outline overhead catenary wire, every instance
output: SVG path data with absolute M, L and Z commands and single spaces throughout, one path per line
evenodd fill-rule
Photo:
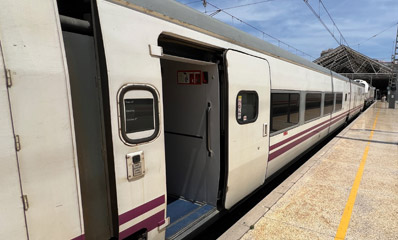
M 307 56 L 313 59 L 317 59 L 316 58 L 309 54 L 304 52 L 281 40 L 271 35 L 256 27 L 251 24 L 246 22 L 243 20 L 220 8 L 216 6 L 208 1 L 205 3 L 217 9 L 215 12 L 222 12 L 227 15 L 246 25 L 259 32 L 263 34 L 263 36 L 265 35 L 274 40 L 278 42 L 278 44 L 282 44 L 288 47 L 288 49 L 290 48 L 296 51 L 296 55 L 298 52 L 305 56 Z
M 213 16 L 218 13 L 222 11 L 220 10 L 226 10 L 238 8 L 250 6 L 269 2 L 274 1 L 276 0 L 265 0 L 263 1 L 262 1 L 251 3 L 240 5 L 229 7 L 224 8 L 216 10 L 209 14 L 209 15 Z
M 363 43 L 372 39 L 378 36 L 388 30 L 392 28 L 393 27 L 398 25 L 398 22 L 395 22 L 395 23 L 391 25 L 385 29 L 381 31 L 376 34 L 375 34 L 368 38 L 362 41 L 361 41 L 354 45 L 358 45 L 358 46 Z
M 331 15 L 324 4 L 322 0 L 318 0 L 319 2 L 319 11 L 321 5 L 327 14 L 340 35 L 340 41 L 338 41 L 336 37 L 321 19 L 320 14 L 317 14 L 310 4 L 309 4 L 308 0 L 303 0 L 310 9 L 322 24 L 331 35 L 336 41 L 339 45 L 343 45 L 341 43 L 341 39 L 345 42 L 346 46 L 350 47 L 344 36 L 336 24 Z M 372 36 L 356 44 L 353 45 L 356 46 L 357 46 L 359 52 L 359 46 L 363 43 L 370 40 L 370 39 L 374 38 L 393 27 L 397 25 L 398 25 L 398 22 L 395 23 L 391 25 L 387 28 Z
M 319 0 L 319 1 L 328 15 L 333 24 L 336 28 L 338 32 L 339 32 L 341 37 L 344 41 L 348 47 L 350 47 L 348 43 L 344 37 L 340 30 L 337 26 L 331 15 L 324 4 L 322 0 Z
M 313 13 L 318 19 L 325 28 L 335 40 L 339 45 L 343 45 L 341 43 L 332 32 L 327 26 L 320 16 L 320 14 L 317 14 L 315 10 L 313 8 L 309 3 L 308 0 L 303 0 L 305 3 Z M 340 36 L 345 42 L 347 46 L 349 46 L 347 41 L 345 39 L 341 32 L 338 28 L 331 16 L 324 5 L 322 1 L 323 0 L 319 0 L 319 2 L 320 2 L 327 13 L 329 17 L 340 34 Z

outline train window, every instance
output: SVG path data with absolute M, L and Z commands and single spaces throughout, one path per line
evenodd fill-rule
M 306 95 L 305 114 L 305 121 L 306 121 L 320 117 L 321 113 L 321 101 L 322 97 L 321 93 L 307 93 Z
M 128 144 L 137 144 L 150 141 L 156 137 L 159 132 L 158 99 L 157 92 L 151 87 L 144 85 L 124 85 L 119 91 L 119 109 L 120 117 L 119 121 L 120 125 L 120 130 L 119 132 L 123 141 Z
M 333 111 L 334 95 L 333 93 L 325 93 L 324 104 L 324 115 L 331 114 Z
M 347 101 L 347 92 L 345 95 L 345 101 Z
M 257 118 L 258 114 L 258 94 L 254 91 L 240 91 L 237 96 L 236 105 L 236 118 L 238 123 L 241 124 L 245 124 L 253 122 L 255 122 Z
M 342 109 L 342 102 L 343 96 L 342 98 L 343 94 L 341 93 L 336 93 L 336 100 L 335 111 L 338 111 Z
M 279 131 L 290 127 L 299 124 L 299 111 L 300 93 L 271 93 L 271 120 L 270 131 L 271 133 Z

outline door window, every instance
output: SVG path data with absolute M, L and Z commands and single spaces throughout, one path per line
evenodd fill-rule
M 120 117 L 119 121 L 120 125 L 120 134 L 123 141 L 129 144 L 137 144 L 150 141 L 155 138 L 156 138 L 159 132 L 159 117 L 157 92 L 152 87 L 145 85 L 124 85 L 119 92 L 119 107 Z
M 257 92 L 253 91 L 240 91 L 238 94 L 236 102 L 237 109 L 236 110 L 236 114 L 237 122 L 240 124 L 245 124 L 253 122 L 255 122 L 257 118 L 258 114 L 258 96 Z

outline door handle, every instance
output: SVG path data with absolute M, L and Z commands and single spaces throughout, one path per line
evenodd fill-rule
M 213 154 L 213 150 L 211 148 L 211 132 L 210 121 L 211 111 L 212 105 L 211 107 L 211 102 L 208 102 L 207 113 L 207 142 L 206 144 L 209 158 L 210 156 L 211 158 Z
M 267 124 L 268 123 L 264 123 L 263 126 L 263 137 L 266 137 L 268 135 Z

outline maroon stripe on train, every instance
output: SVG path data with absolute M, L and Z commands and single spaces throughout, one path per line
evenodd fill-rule
M 271 161 L 282 154 L 293 148 L 299 144 L 303 142 L 314 135 L 338 121 L 344 118 L 346 116 L 342 116 L 327 124 L 325 125 L 320 128 L 315 130 L 301 138 L 300 138 L 295 141 L 276 151 L 270 154 L 269 153 L 269 157 L 268 161 Z
M 356 111 L 358 109 L 358 105 L 357 107 L 354 107 L 354 108 L 349 111 L 351 112 Z
M 346 116 L 341 116 L 340 118 L 336 119 L 328 124 L 318 129 L 317 129 L 301 138 L 293 142 L 278 150 L 274 152 L 269 155 L 269 160 L 267 161 L 270 161 L 274 159 L 299 144 L 326 128 L 338 121 L 344 118 Z
M 136 208 L 124 213 L 119 216 L 119 225 L 121 225 L 145 213 L 165 203 L 165 196 L 163 195 L 144 204 Z
M 70 240 L 85 240 L 85 235 L 83 235 L 85 234 L 81 235 Z
M 314 129 L 319 127 L 324 124 L 328 123 L 330 121 L 347 113 L 349 112 L 347 111 L 340 114 L 339 115 L 325 121 L 314 126 L 296 134 L 288 138 L 273 145 L 269 148 L 270 151 L 280 146 L 285 144 L 285 143 L 289 142 L 294 139 L 308 132 L 313 130 Z
M 364 106 L 360 105 L 350 110 L 351 111 L 355 111 L 361 108 L 362 107 Z
M 358 106 L 350 110 L 348 110 L 336 116 L 331 119 L 329 119 L 312 127 L 294 135 L 286 139 L 271 146 L 270 147 L 270 151 L 280 146 L 285 144 L 285 143 L 289 142 L 294 139 L 322 125 L 328 123 L 326 122 L 332 121 L 337 118 L 342 116 L 343 115 L 348 113 L 349 114 L 361 108 L 363 106 Z
M 350 109 L 350 114 L 351 114 L 357 110 L 358 109 L 352 109 L 351 111 Z
M 131 235 L 141 229 L 146 229 L 148 233 L 149 232 L 159 226 L 162 221 L 164 220 L 165 216 L 165 212 L 166 211 L 162 210 L 161 211 L 150 217 L 144 220 L 125 230 L 119 233 L 119 239 L 123 239 Z
M 362 105 L 358 105 L 360 106 L 357 106 L 350 110 L 353 111 L 354 111 L 362 107 Z

